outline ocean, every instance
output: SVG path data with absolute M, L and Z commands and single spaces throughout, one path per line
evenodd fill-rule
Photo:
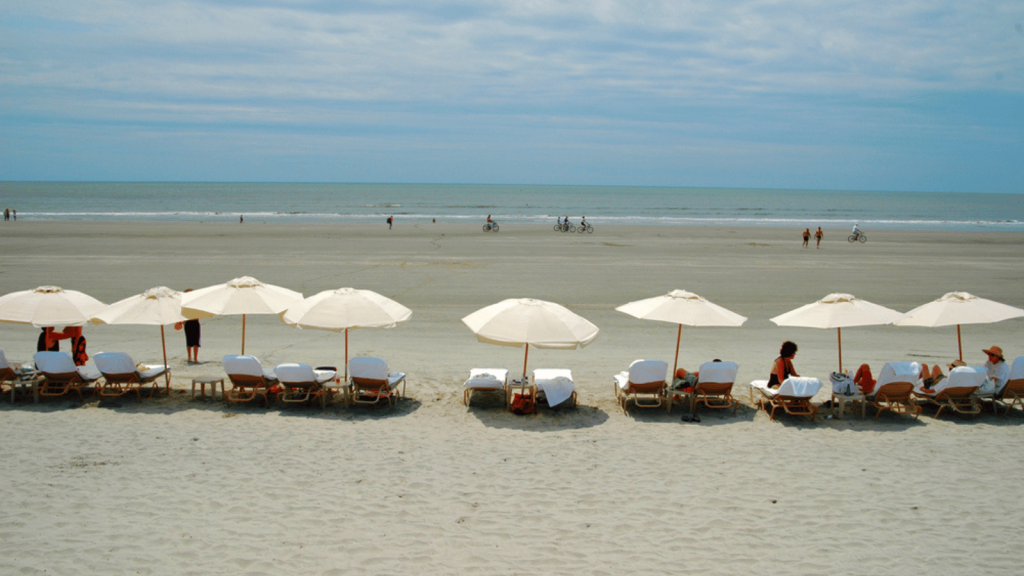
M 212 183 L 49 182 L 0 182 L 0 207 L 16 209 L 19 220 L 52 221 L 236 222 L 242 213 L 249 222 L 305 222 L 328 223 L 381 222 L 393 214 L 397 222 L 480 223 L 489 213 L 498 223 L 554 224 L 558 216 L 569 216 L 574 222 L 584 215 L 592 225 L 694 226 L 849 227 L 856 222 L 865 229 L 1024 231 L 1024 194 L 845 191 L 597 186 L 530 186 L 522 185 Z

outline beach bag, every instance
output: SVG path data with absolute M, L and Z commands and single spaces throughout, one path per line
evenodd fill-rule
M 858 392 L 857 388 L 852 379 L 849 373 L 843 372 L 833 372 L 830 374 L 830 378 L 832 385 L 832 390 L 834 395 L 844 395 L 848 393 L 854 393 Z
M 530 397 L 518 393 L 514 394 L 510 408 L 511 412 L 518 415 L 532 414 L 535 410 L 534 400 Z

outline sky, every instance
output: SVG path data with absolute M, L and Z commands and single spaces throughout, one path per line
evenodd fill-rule
M 1024 2 L 1017 0 L 842 1 L 782 0 L 693 1 L 523 0 L 329 2 L 237 0 L 205 1 L 0 0 L 0 180 L 367 182 L 617 185 L 1024 193 Z

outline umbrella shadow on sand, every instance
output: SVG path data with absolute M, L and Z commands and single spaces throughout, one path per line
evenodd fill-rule
M 475 394 L 472 399 L 469 407 L 465 407 L 468 415 L 474 417 L 487 427 L 497 429 L 509 429 L 533 432 L 555 432 L 570 429 L 583 429 L 595 427 L 604 424 L 609 418 L 609 414 L 599 407 L 579 404 L 571 408 L 557 408 L 539 407 L 535 413 L 526 415 L 517 415 L 504 409 L 504 404 L 502 399 L 484 394 Z

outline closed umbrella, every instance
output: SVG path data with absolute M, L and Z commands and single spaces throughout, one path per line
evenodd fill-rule
M 675 360 L 672 373 L 674 379 L 678 366 L 678 358 L 683 325 L 712 327 L 716 326 L 737 327 L 742 325 L 747 318 L 715 304 L 696 294 L 685 290 L 673 290 L 667 294 L 625 304 L 616 308 L 616 310 L 641 319 L 668 322 L 678 324 Z
M 839 370 L 842 372 L 841 328 L 848 327 L 891 324 L 903 316 L 900 312 L 858 298 L 849 294 L 833 293 L 815 302 L 770 319 L 779 326 L 791 326 L 827 329 L 836 328 L 839 359 Z
M 23 324 L 30 324 L 37 327 L 66 326 L 81 326 L 88 322 L 90 317 L 104 308 L 106 304 L 84 293 L 55 286 L 41 286 L 34 289 L 9 293 L 0 298 L 0 322 Z
M 1014 318 L 1024 317 L 1024 310 L 994 301 L 978 297 L 966 292 L 950 292 L 935 300 L 912 310 L 893 323 L 898 326 L 912 326 L 935 327 L 956 325 L 957 329 L 959 359 L 963 360 L 960 324 L 971 324 L 992 323 Z
M 164 326 L 187 320 L 181 313 L 181 293 L 165 286 L 158 286 L 114 303 L 93 315 L 89 322 L 96 324 L 159 325 L 160 329 L 164 366 L 168 366 Z M 165 382 L 169 391 L 169 370 L 165 374 Z
M 363 328 L 391 328 L 411 317 L 412 311 L 397 302 L 370 290 L 363 290 L 347 287 L 321 292 L 293 305 L 281 314 L 282 321 L 291 326 L 332 331 L 345 331 L 345 379 L 347 382 L 348 342 L 348 333 L 350 329 Z
M 285 288 L 264 283 L 252 277 L 244 276 L 232 280 L 228 282 L 192 291 L 182 295 L 182 314 L 188 319 L 198 319 L 224 315 L 242 315 L 242 338 L 241 353 L 245 354 L 245 338 L 246 314 L 279 314 L 291 306 L 301 301 L 303 297 L 301 293 Z
M 483 342 L 499 345 L 516 347 L 525 346 L 523 377 L 526 378 L 529 349 L 531 345 L 543 349 L 574 349 L 588 345 L 595 340 L 599 333 L 598 327 L 559 304 L 546 301 L 527 298 L 515 298 L 505 300 L 481 309 L 463 318 L 462 322 Z

